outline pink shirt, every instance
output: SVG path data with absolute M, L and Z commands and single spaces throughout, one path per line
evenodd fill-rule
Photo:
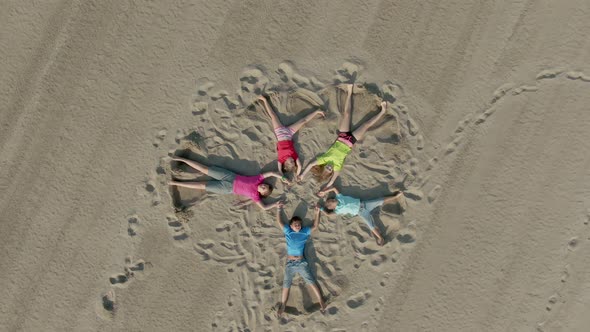
M 233 183 L 233 192 L 234 194 L 246 196 L 256 202 L 260 202 L 261 200 L 258 190 L 258 185 L 263 182 L 264 178 L 261 174 L 254 176 L 248 176 L 236 175 L 235 179 Z

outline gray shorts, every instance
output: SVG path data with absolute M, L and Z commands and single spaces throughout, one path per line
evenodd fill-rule
M 208 168 L 208 175 L 216 180 L 208 181 L 206 183 L 206 191 L 214 193 L 223 194 L 231 194 L 233 191 L 233 184 L 236 174 L 228 170 L 218 167 L 213 166 Z
M 372 211 L 376 208 L 382 206 L 384 202 L 383 197 L 378 199 L 369 200 L 365 201 L 361 201 L 361 206 L 359 212 L 359 216 L 361 216 L 372 231 L 375 227 L 374 220 L 371 214 Z
M 315 284 L 315 280 L 311 273 L 308 263 L 304 258 L 300 260 L 288 260 L 286 265 L 284 279 L 283 284 L 283 288 L 290 288 L 292 283 L 293 278 L 298 272 L 307 285 Z

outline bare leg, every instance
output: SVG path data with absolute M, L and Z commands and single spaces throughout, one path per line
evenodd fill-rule
M 282 294 L 281 303 L 279 308 L 277 312 L 277 315 L 280 316 L 282 315 L 285 309 L 286 305 L 289 295 L 290 288 L 283 288 L 282 290 Z
M 395 195 L 384 197 L 383 200 L 383 204 L 385 204 L 399 202 L 401 203 L 401 201 L 404 197 L 403 192 L 399 191 L 396 193 L 393 194 Z
M 206 188 L 206 182 L 183 182 L 173 181 L 169 181 L 168 184 L 171 185 L 193 189 L 205 190 Z
M 323 111 L 318 110 L 309 114 L 303 118 L 292 124 L 288 126 L 294 134 L 295 133 L 302 127 L 310 121 L 317 115 L 319 115 L 323 117 L 325 117 L 325 115 Z
M 172 157 L 172 160 L 186 163 L 188 165 L 194 169 L 195 169 L 206 175 L 208 174 L 208 167 L 195 161 L 187 159 L 180 157 Z
M 376 240 L 376 243 L 380 246 L 382 246 L 384 243 L 384 239 L 381 234 L 379 230 L 377 228 L 373 228 L 371 232 L 375 236 Z
M 381 119 L 382 116 L 386 113 L 387 109 L 387 103 L 382 101 L 381 106 L 381 111 L 376 115 L 372 118 L 368 120 L 353 132 L 354 137 L 358 140 L 362 140 L 365 134 L 371 126 L 372 126 Z
M 308 285 L 309 289 L 310 288 L 317 298 L 319 302 L 322 314 L 325 311 L 326 307 L 326 305 L 322 297 L 318 287 L 316 284 Z
M 347 84 L 347 98 L 345 103 L 344 112 L 340 121 L 338 130 L 341 132 L 347 132 L 351 130 L 351 122 L 352 118 L 351 107 L 351 103 L 353 88 L 353 84 L 349 84 L 348 86 Z
M 259 96 L 258 98 L 261 102 L 267 114 L 270 116 L 273 127 L 273 129 L 277 129 L 278 128 L 283 127 L 283 125 L 280 121 L 276 113 L 275 113 L 270 105 L 264 96 Z

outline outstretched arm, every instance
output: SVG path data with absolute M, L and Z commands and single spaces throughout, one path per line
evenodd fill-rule
M 335 192 L 333 193 L 339 194 L 340 193 L 338 189 L 337 188 L 333 186 L 334 187 L 327 187 L 324 189 L 319 191 L 318 194 L 319 197 L 323 197 L 330 192 Z
M 248 205 L 252 203 L 253 201 L 249 199 L 246 200 L 238 202 L 235 204 L 234 205 L 235 207 L 240 208 Z
M 283 204 L 279 204 L 277 207 L 276 214 L 276 220 L 280 228 L 283 229 L 285 225 L 283 221 L 282 215 L 283 211 Z
M 314 220 L 313 225 L 311 229 L 312 232 L 318 229 L 319 224 L 320 220 L 320 211 L 321 211 L 319 203 L 317 203 L 314 209 Z
M 330 180 L 326 185 L 325 187 L 327 188 L 332 186 L 337 178 L 339 177 L 340 171 L 334 171 Z
M 315 160 L 311 162 L 307 165 L 307 166 L 303 172 L 300 176 L 298 180 L 301 181 L 303 180 L 306 175 L 311 169 L 313 167 L 317 165 L 319 161 Z
M 274 177 L 280 179 L 282 183 L 290 184 L 289 180 L 283 175 L 281 173 L 277 172 L 266 172 L 262 174 L 263 178 Z
M 299 176 L 301 174 L 302 166 L 301 162 L 299 158 L 297 158 L 296 161 L 296 172 L 295 177 Z
M 256 202 L 259 207 L 265 210 L 268 210 L 280 205 L 283 202 L 280 200 L 274 203 L 268 204 L 264 204 L 262 201 Z

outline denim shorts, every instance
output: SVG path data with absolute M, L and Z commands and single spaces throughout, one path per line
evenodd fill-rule
M 372 231 L 375 227 L 374 220 L 371 214 L 372 211 L 378 207 L 382 206 L 384 202 L 383 197 L 378 199 L 369 200 L 365 201 L 361 201 L 360 205 L 359 216 L 361 216 Z
M 283 284 L 283 288 L 290 288 L 292 283 L 293 278 L 297 272 L 308 285 L 315 284 L 315 280 L 311 273 L 308 263 L 304 258 L 300 260 L 288 260 L 286 265 L 284 279 Z
M 208 175 L 216 180 L 206 182 L 206 191 L 214 193 L 223 194 L 231 194 L 233 191 L 233 184 L 236 174 L 228 170 L 218 167 L 213 166 L 208 168 Z

